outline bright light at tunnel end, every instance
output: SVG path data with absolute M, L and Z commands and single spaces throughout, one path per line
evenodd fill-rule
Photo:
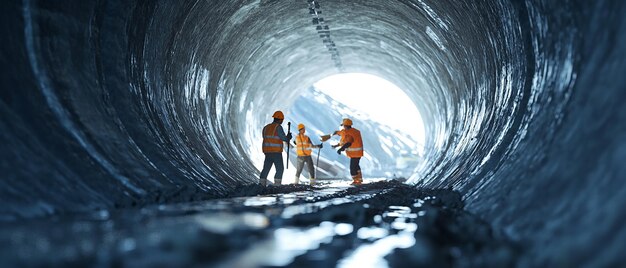
M 421 115 L 416 106 L 404 92 L 404 91 L 394 84 L 387 80 L 375 75 L 360 73 L 344 73 L 329 76 L 315 83 L 314 86 L 337 101 L 354 109 L 364 117 L 372 119 L 390 127 L 401 131 L 413 138 L 417 144 L 423 145 L 425 140 L 425 134 L 424 127 Z
M 307 134 L 315 141 L 319 140 L 319 136 L 330 133 L 333 129 L 338 130 L 341 117 L 353 118 L 355 128 L 361 130 L 364 140 L 365 154 L 361 163 L 365 180 L 402 177 L 407 178 L 418 176 L 425 163 L 422 158 L 424 154 L 425 130 L 421 115 L 416 105 L 405 92 L 410 89 L 403 90 L 391 82 L 376 75 L 361 73 L 342 73 L 326 77 L 313 84 L 309 93 L 304 93 L 289 108 L 285 109 L 287 121 L 292 123 L 292 130 L 299 123 L 304 123 L 307 127 Z M 318 179 L 331 178 L 350 178 L 346 155 L 338 156 L 334 150 L 321 150 L 320 168 L 316 163 Z M 264 157 L 255 139 L 250 139 L 254 144 L 250 154 L 256 166 L 261 169 Z M 289 184 L 295 182 L 295 168 L 284 169 L 282 183 Z M 293 156 L 289 159 L 290 165 L 295 165 L 295 151 L 291 147 L 290 152 Z M 309 181 L 304 170 L 300 177 L 301 181 Z M 335 137 L 329 143 L 337 143 L 339 138 Z M 317 99 L 315 91 L 325 97 Z M 286 162 L 287 153 L 285 149 L 283 156 Z M 268 177 L 272 177 L 275 171 L 271 170 Z M 286 133 L 288 127 L 283 123 Z M 320 111 L 312 114 L 311 111 Z

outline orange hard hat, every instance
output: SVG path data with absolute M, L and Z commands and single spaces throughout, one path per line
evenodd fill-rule
M 278 111 L 274 112 L 274 113 L 272 117 L 276 119 L 282 120 L 284 119 L 284 115 L 282 111 Z
M 297 129 L 300 130 L 305 128 L 305 125 L 301 123 L 299 125 L 298 123 Z
M 345 118 L 342 120 L 342 124 L 339 126 L 352 126 L 353 123 L 351 119 L 347 118 Z

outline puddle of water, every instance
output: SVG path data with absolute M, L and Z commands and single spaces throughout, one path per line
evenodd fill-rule
M 355 251 L 345 258 L 340 260 L 337 267 L 388 267 L 388 264 L 384 257 L 391 253 L 395 248 L 409 248 L 415 244 L 415 239 L 412 232 L 402 232 L 398 234 L 387 236 L 378 240 L 371 244 L 364 245 L 356 249 Z
M 354 227 L 350 224 L 342 223 L 336 223 L 325 221 L 316 226 L 307 228 L 297 228 L 289 227 L 276 229 L 269 240 L 260 242 L 254 245 L 235 259 L 219 264 L 218 267 L 247 267 L 270 266 L 285 266 L 291 264 L 295 258 L 308 252 L 319 248 L 322 243 L 326 244 L 331 242 L 336 235 L 342 236 L 352 233 Z
M 450 217 L 447 222 L 437 223 L 421 218 L 436 215 L 438 209 L 445 209 L 433 205 L 435 197 L 412 198 L 412 194 L 401 187 L 396 193 L 392 188 L 376 187 L 345 191 L 348 186 L 318 190 L 197 202 L 191 203 L 146 207 L 139 210 L 97 211 L 86 216 L 50 219 L 0 228 L 0 245 L 10 245 L 0 250 L 0 260 L 11 260 L 33 266 L 49 264 L 90 264 L 97 266 L 180 266 L 204 265 L 214 267 L 304 266 L 321 267 L 338 265 L 338 267 L 381 267 L 405 265 L 407 260 L 427 266 L 444 266 L 477 260 L 481 261 L 496 256 L 490 247 L 482 247 L 488 251 L 474 252 L 476 243 L 432 245 L 429 239 L 441 240 L 435 231 L 435 239 L 421 234 L 433 229 L 433 223 L 464 239 L 473 238 L 482 243 L 485 230 L 479 221 L 474 222 L 468 217 L 462 217 L 460 224 L 471 224 L 474 228 L 456 230 L 454 222 L 460 218 Z M 491 263 L 505 263 L 514 257 L 514 252 L 504 246 L 503 261 Z M 435 250 L 449 254 L 434 254 Z M 512 265 L 482 265 L 507 267 Z M 329 218 L 342 222 L 328 222 Z M 370 220 L 365 215 L 375 215 Z M 304 201 L 320 201 L 309 203 Z
M 274 196 L 269 196 L 265 197 L 252 197 L 246 198 L 245 202 L 243 204 L 244 206 L 251 207 L 268 206 L 276 204 L 278 202 L 278 198 Z
M 373 220 L 377 226 L 363 227 L 357 231 L 357 237 L 362 240 L 366 241 L 366 244 L 361 246 L 344 258 L 338 261 L 338 267 L 389 267 L 388 263 L 385 259 L 385 256 L 389 255 L 396 249 L 402 249 L 414 246 L 416 242 L 415 236 L 418 226 L 414 221 L 417 217 L 417 213 L 413 213 L 410 207 L 402 206 L 389 206 L 387 211 L 383 212 L 382 215 L 376 215 Z M 385 219 L 390 219 L 394 218 L 389 225 Z
M 258 213 L 251 213 L 249 212 L 238 214 L 222 212 L 221 213 L 205 214 L 196 216 L 194 220 L 204 228 L 209 231 L 217 233 L 226 234 L 230 233 L 236 229 L 249 229 L 256 230 L 268 227 L 270 222 L 266 215 Z

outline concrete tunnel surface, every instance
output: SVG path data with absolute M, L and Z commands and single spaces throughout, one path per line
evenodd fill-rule
M 426 135 L 422 165 L 416 168 L 406 184 L 435 189 L 453 189 L 462 195 L 465 209 L 489 223 L 503 235 L 524 245 L 524 266 L 579 265 L 593 267 L 624 265 L 626 247 L 624 161 L 626 154 L 625 60 L 626 34 L 626 2 L 616 0 L 594 1 L 441 1 L 419 0 L 375 1 L 141 1 L 9 1 L 2 10 L 1 99 L 0 139 L 1 143 L 0 222 L 8 225 L 70 213 L 101 211 L 153 204 L 154 195 L 203 196 L 207 199 L 234 197 L 241 187 L 257 183 L 259 170 L 250 157 L 259 148 L 260 130 L 274 110 L 293 111 L 300 119 L 314 122 L 316 115 L 292 107 L 302 93 L 321 78 L 340 73 L 368 73 L 384 78 L 401 87 L 421 112 Z M 321 113 L 321 124 L 336 124 L 339 114 Z

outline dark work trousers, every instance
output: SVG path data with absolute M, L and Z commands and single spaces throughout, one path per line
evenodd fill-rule
M 357 176 L 355 175 L 359 174 L 361 169 L 359 164 L 360 160 L 360 158 L 350 158 L 350 172 L 352 176 Z
M 276 169 L 276 173 L 274 177 L 276 179 L 282 179 L 282 177 L 284 169 L 283 162 L 282 153 L 265 153 L 265 158 L 263 168 L 261 172 L 260 178 L 263 179 L 267 179 L 268 174 L 272 166 L 273 165 L 274 165 Z
M 313 161 L 311 156 L 298 156 L 297 159 L 297 163 L 296 178 L 298 178 L 301 174 L 305 163 L 307 164 L 310 177 L 308 178 L 315 178 L 315 169 L 313 165 Z

